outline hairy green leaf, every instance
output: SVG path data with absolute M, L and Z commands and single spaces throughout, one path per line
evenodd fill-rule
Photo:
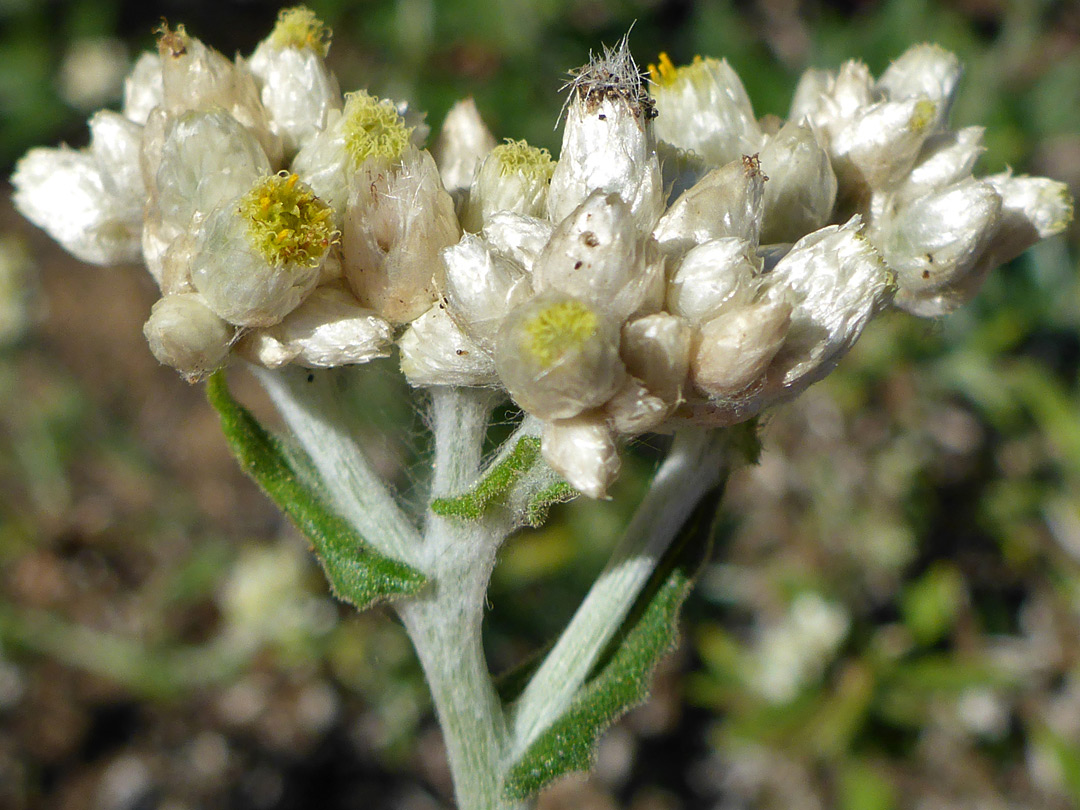
M 534 436 L 525 436 L 520 439 L 510 453 L 490 470 L 471 490 L 461 495 L 447 498 L 436 498 L 431 505 L 432 511 L 437 515 L 467 520 L 476 520 L 480 518 L 490 503 L 508 491 L 538 460 L 540 453 L 540 439 Z
M 525 518 L 525 524 L 533 528 L 539 528 L 546 522 L 551 506 L 572 500 L 580 494 L 577 490 L 564 481 L 557 481 L 539 492 L 531 499 L 526 509 Z
M 409 566 L 375 552 L 354 529 L 323 501 L 315 488 L 304 482 L 277 441 L 230 394 L 223 371 L 218 371 L 207 381 L 207 398 L 220 415 L 223 431 L 233 453 L 244 470 L 309 539 L 329 581 L 335 596 L 361 610 L 378 601 L 417 593 L 427 582 L 423 574 Z M 310 479 L 315 473 L 308 471 L 304 477 Z
M 510 769 L 504 783 L 506 798 L 519 801 L 527 799 L 557 778 L 573 771 L 589 770 L 600 734 L 625 712 L 647 699 L 652 674 L 660 660 L 675 646 L 679 611 L 708 552 L 720 492 L 718 488 L 705 496 L 691 515 L 632 610 L 619 634 L 602 657 L 591 680 L 587 682 L 565 712 L 546 729 Z

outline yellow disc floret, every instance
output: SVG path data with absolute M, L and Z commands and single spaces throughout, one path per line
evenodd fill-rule
M 661 52 L 658 56 L 658 64 L 648 64 L 649 79 L 655 84 L 664 85 L 673 83 L 677 75 L 677 69 L 666 52 Z
M 547 149 L 530 146 L 524 139 L 516 141 L 508 138 L 506 142 L 495 147 L 491 152 L 498 162 L 501 176 L 521 175 L 529 179 L 545 182 L 550 179 L 556 165 Z
M 599 324 L 597 314 L 578 300 L 567 300 L 555 303 L 539 312 L 523 325 L 524 332 L 528 339 L 525 347 L 542 368 L 548 369 L 570 353 L 580 350 L 588 340 L 596 335 Z
M 369 158 L 375 157 L 397 162 L 407 147 L 413 128 L 406 125 L 391 101 L 377 98 L 362 90 L 347 96 L 344 110 L 345 144 L 355 166 L 359 166 Z
M 927 99 L 921 99 L 916 103 L 913 116 L 910 122 L 910 126 L 911 130 L 917 133 L 921 132 L 927 128 L 935 119 L 937 112 L 937 106 L 931 101 Z
M 329 49 L 331 37 L 331 30 L 323 24 L 313 11 L 304 6 L 297 6 L 280 10 L 274 30 L 270 36 L 270 43 L 278 48 L 310 49 L 325 57 Z
M 309 267 L 318 267 L 329 248 L 337 239 L 339 233 L 333 229 L 332 208 L 316 196 L 310 187 L 299 181 L 297 175 L 283 172 L 262 179 L 241 199 L 239 211 L 247 225 L 249 241 L 271 266 L 299 265 Z

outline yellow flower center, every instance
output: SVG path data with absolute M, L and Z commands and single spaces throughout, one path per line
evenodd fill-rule
M 585 343 L 596 334 L 599 321 L 595 313 L 578 300 L 568 300 L 556 303 L 540 311 L 524 324 L 524 331 L 528 338 L 526 349 L 543 368 L 549 368 L 569 353 L 580 350 Z
M 280 10 L 274 30 L 270 36 L 271 44 L 279 48 L 293 47 L 299 49 L 310 49 L 325 57 L 329 49 L 331 37 L 331 30 L 323 24 L 313 11 L 304 6 L 297 6 Z
M 526 178 L 545 182 L 551 178 L 556 165 L 547 149 L 530 146 L 525 140 L 514 141 L 508 138 L 506 142 L 495 147 L 491 154 L 498 162 L 501 177 L 515 174 L 522 175 Z
M 316 196 L 309 186 L 298 181 L 298 175 L 282 172 L 262 179 L 241 199 L 239 212 L 246 222 L 250 241 L 270 265 L 279 267 L 291 264 L 311 267 L 318 266 L 330 246 L 338 237 L 338 232 L 333 229 L 332 208 Z
M 343 114 L 345 121 L 345 144 L 355 166 L 359 167 L 367 158 L 376 157 L 393 162 L 399 161 L 408 144 L 414 127 L 407 127 L 392 102 L 372 96 L 362 90 L 347 96 Z

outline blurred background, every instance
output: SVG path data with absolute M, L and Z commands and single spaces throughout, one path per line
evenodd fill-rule
M 1076 226 L 995 274 L 975 302 L 939 323 L 894 314 L 875 321 L 837 373 L 767 419 L 763 460 L 731 481 L 712 562 L 685 610 L 682 646 L 660 669 L 651 701 L 605 735 L 594 774 L 561 782 L 541 799 L 541 808 L 868 810 L 1080 807 L 1080 295 Z M 386 610 L 356 615 L 333 601 L 303 542 L 233 464 L 201 393 L 155 363 L 140 334 L 156 289 L 142 269 L 83 267 L 14 214 L 6 178 L 0 189 L 0 808 L 143 810 L 450 807 L 450 784 L 420 672 L 402 630 Z M 861 56 L 877 73 L 911 44 L 931 39 L 960 54 L 967 67 L 953 123 L 988 127 L 982 174 L 1012 167 L 1080 185 L 1080 4 L 1042 0 L 666 2 L 662 0 L 312 0 L 335 34 L 330 60 L 344 87 L 411 100 L 436 128 L 453 100 L 471 94 L 497 137 L 524 137 L 557 153 L 558 90 L 566 70 L 627 31 L 640 64 L 666 50 L 678 65 L 697 54 L 727 57 L 742 76 L 759 114 L 784 114 L 799 71 Z M 86 114 L 118 102 L 123 75 L 162 16 L 229 54 L 249 51 L 271 28 L 279 3 L 235 0 L 0 1 L 0 178 L 31 145 L 87 143 Z M 613 502 L 559 506 L 545 530 L 518 537 L 504 548 L 490 595 L 489 637 L 492 666 L 505 669 L 558 632 L 600 567 L 656 461 L 649 442 L 634 448 Z M 405 453 L 421 422 L 395 404 L 404 394 L 391 361 L 366 367 L 369 444 L 382 469 L 408 489 Z M 273 418 L 251 381 L 235 373 L 233 390 L 269 420 Z

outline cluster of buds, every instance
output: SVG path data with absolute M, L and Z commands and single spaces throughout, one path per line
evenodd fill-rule
M 103 264 L 143 259 L 163 291 L 144 330 L 156 356 L 194 381 L 224 364 L 231 353 L 263 365 L 337 366 L 386 356 L 396 342 L 404 374 L 413 385 L 499 387 L 540 424 L 544 457 L 574 488 L 602 497 L 619 469 L 619 444 L 628 437 L 689 423 L 720 427 L 743 421 L 827 375 L 875 315 L 894 305 L 922 316 L 944 314 L 972 296 L 989 270 L 1066 226 L 1073 212 L 1064 185 L 1044 178 L 971 175 L 980 150 L 981 128 L 950 130 L 946 122 L 961 70 L 955 56 L 931 45 L 914 46 L 875 81 L 862 63 L 848 62 L 836 73 L 810 70 L 800 80 L 788 119 L 756 119 L 741 81 L 725 61 L 704 58 L 678 68 L 665 55 L 643 76 L 623 41 L 571 74 L 560 159 L 519 140 L 497 144 L 470 100 L 450 110 L 432 154 L 422 148 L 426 128 L 403 106 L 359 92 L 342 97 L 324 62 L 330 36 L 308 10 L 283 10 L 276 28 L 249 59 L 228 60 L 180 30 L 161 30 L 158 55 L 143 55 L 127 83 L 123 113 L 97 113 L 87 150 L 34 150 L 18 165 L 16 205 L 82 260 Z

